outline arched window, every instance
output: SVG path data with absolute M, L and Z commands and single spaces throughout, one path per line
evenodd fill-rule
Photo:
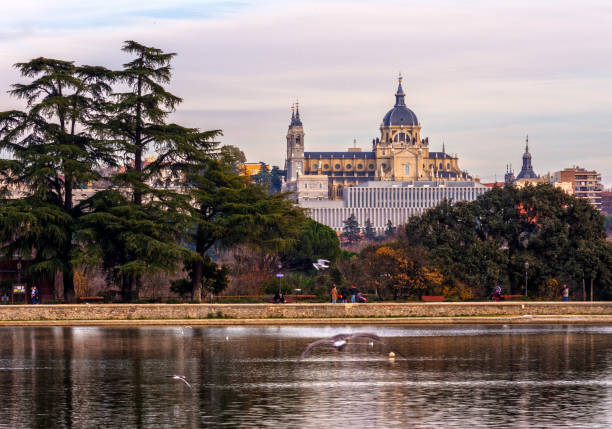
M 450 169 L 450 163 L 447 163 L 447 169 L 451 170 Z
M 318 169 L 318 165 L 316 163 L 312 165 L 312 169 L 316 169 L 314 170 Z
M 341 165 L 339 164 L 335 164 L 335 169 L 340 169 Z
M 349 169 L 351 169 L 352 165 L 349 163 L 350 164 L 346 164 L 346 168 Z
M 297 136 L 296 139 L 296 143 L 299 144 L 300 142 L 300 136 Z
M 374 169 L 374 164 L 369 164 L 368 168 L 370 169 Z
M 358 164 L 357 167 L 359 169 L 363 169 L 363 165 L 362 164 Z
M 439 165 L 439 169 L 442 170 L 443 168 L 443 163 L 440 163 Z
M 402 142 L 406 141 L 406 134 L 402 132 L 403 133 L 399 133 L 399 141 Z
M 324 169 L 329 169 L 329 164 L 324 164 Z

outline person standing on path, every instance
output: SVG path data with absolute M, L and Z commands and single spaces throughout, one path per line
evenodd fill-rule
M 347 303 L 348 294 L 345 287 L 342 287 L 340 293 L 341 297 L 341 303 Z
M 351 288 L 351 302 L 354 303 L 356 302 L 357 287 L 356 289 L 355 285 L 352 285 Z
M 36 286 L 33 286 L 31 290 L 31 301 L 34 306 L 34 304 L 38 304 L 40 303 L 39 300 L 38 290 Z
M 335 284 L 334 284 L 331 290 L 331 300 L 334 305 L 337 301 L 338 296 L 338 292 Z
M 566 302 L 569 301 L 569 289 L 567 285 L 565 284 L 563 285 L 562 294 L 562 301 Z

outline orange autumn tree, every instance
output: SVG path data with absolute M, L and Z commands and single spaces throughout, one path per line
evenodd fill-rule
M 383 299 L 392 294 L 395 300 L 401 296 L 422 296 L 427 290 L 440 287 L 444 279 L 443 275 L 436 269 L 432 267 L 428 267 L 423 264 L 421 252 L 416 249 L 408 249 L 394 246 L 385 245 L 377 247 L 372 246 L 361 252 L 364 259 L 363 270 L 364 277 L 372 284 L 378 297 Z

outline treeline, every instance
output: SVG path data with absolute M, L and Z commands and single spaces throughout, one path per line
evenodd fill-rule
M 606 238 L 603 215 L 585 200 L 577 198 L 549 185 L 519 188 L 510 186 L 494 188 L 473 202 L 444 202 L 411 221 L 399 230 L 397 239 L 383 244 L 370 246 L 344 264 L 343 271 L 350 281 L 364 283 L 381 298 L 429 295 L 443 295 L 462 299 L 486 297 L 496 285 L 501 285 L 505 294 L 524 294 L 526 284 L 528 296 L 546 299 L 559 298 L 562 284 L 568 284 L 575 299 L 609 299 L 612 294 L 612 245 Z
M 127 40 L 121 49 L 132 58 L 118 71 L 99 66 L 78 65 L 70 61 L 40 58 L 14 65 L 29 82 L 14 84 L 9 94 L 25 101 L 27 109 L 0 112 L 0 150 L 12 156 L 0 161 L 2 188 L 0 211 L 0 240 L 4 258 L 20 257 L 28 261 L 28 274 L 34 278 L 61 276 L 64 302 L 75 302 L 74 274 L 76 269 L 103 268 L 110 288 L 117 287 L 124 302 L 138 299 L 144 276 L 162 272 L 186 271 L 188 276 L 177 289 L 188 287 L 194 302 L 202 299 L 203 290 L 221 290 L 228 282 L 228 267 L 217 264 L 211 256 L 213 249 L 248 246 L 265 255 L 269 265 L 281 260 L 297 265 L 304 264 L 307 257 L 298 250 L 304 242 L 320 245 L 312 231 L 327 227 L 315 225 L 281 193 L 271 194 L 268 189 L 277 182 L 264 177 L 258 185 L 239 175 L 236 166 L 245 159 L 237 148 L 218 145 L 219 130 L 204 131 L 169 122 L 168 117 L 183 100 L 166 89 L 171 77 L 171 62 L 175 54 Z M 107 188 L 76 204 L 73 195 L 90 182 L 103 179 L 109 184 Z M 335 257 L 340 250 L 334 232 L 323 230 L 330 248 L 319 253 L 315 248 L 310 256 Z M 154 161 L 146 163 L 145 156 L 155 153 Z

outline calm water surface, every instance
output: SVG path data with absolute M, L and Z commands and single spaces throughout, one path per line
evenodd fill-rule
M 596 326 L 342 327 L 286 327 L 0 328 L 0 428 L 190 428 L 213 427 L 333 428 L 446 427 L 476 428 L 489 427 L 541 427 L 612 428 L 612 327 Z M 294 368 L 294 361 L 312 340 L 347 332 L 372 332 L 386 338 L 409 358 L 389 361 L 385 347 L 362 342 L 351 344 L 341 352 L 322 346 Z M 193 386 L 192 390 L 180 381 L 165 377 L 174 374 L 185 375 Z

